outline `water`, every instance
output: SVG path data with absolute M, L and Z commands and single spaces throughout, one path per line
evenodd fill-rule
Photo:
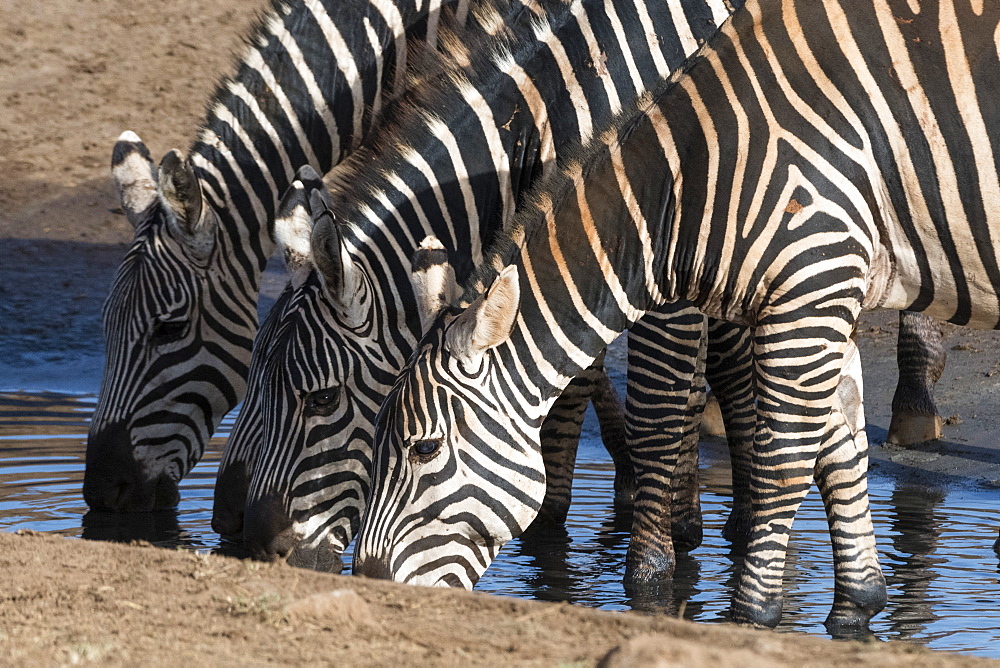
M 871 623 L 872 632 L 882 640 L 904 640 L 932 647 L 1000 659 L 1000 565 L 991 545 L 997 536 L 998 498 L 996 489 L 920 486 L 875 470 L 871 475 L 871 501 L 881 559 L 889 590 L 888 606 Z M 654 594 L 631 598 L 621 584 L 629 520 L 611 504 L 610 461 L 592 436 L 582 444 L 574 487 L 574 503 L 564 532 L 508 544 L 477 588 L 495 594 L 563 601 L 611 610 L 636 609 L 706 622 L 723 621 L 739 565 L 720 535 L 731 501 L 728 465 L 719 445 L 705 444 L 702 451 L 702 502 L 705 543 L 691 555 L 680 555 L 673 584 Z M 207 550 L 229 549 L 210 528 L 214 474 L 221 448 L 234 418 L 227 418 L 202 462 L 181 483 L 181 504 L 176 511 L 125 516 L 88 513 L 81 495 L 87 422 L 96 399 L 91 395 L 33 394 L 0 394 L 0 530 L 30 529 L 77 537 L 113 540 L 145 539 L 158 545 Z M 823 623 L 833 601 L 830 542 L 820 498 L 814 491 L 803 505 L 796 520 L 785 578 L 785 610 L 780 630 L 826 635 Z

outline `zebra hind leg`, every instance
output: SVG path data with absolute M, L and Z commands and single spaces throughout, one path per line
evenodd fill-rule
M 750 328 L 709 318 L 706 374 L 709 384 L 718 398 L 723 417 L 730 456 L 732 472 L 733 506 L 723 530 L 723 537 L 732 544 L 738 554 L 745 550 L 751 531 L 752 515 L 750 491 L 750 468 L 756 418 L 753 373 L 752 338 Z
M 781 620 L 782 587 L 789 537 L 796 512 L 819 471 L 819 484 L 827 506 L 834 544 L 837 581 L 836 606 L 828 621 L 832 628 L 858 628 L 884 605 L 885 584 L 878 566 L 869 512 L 863 448 L 856 445 L 837 394 L 845 363 L 854 344 L 849 340 L 855 319 L 826 315 L 806 305 L 798 312 L 779 312 L 760 319 L 754 335 L 754 351 L 758 420 L 752 457 L 751 486 L 754 525 L 730 613 L 734 621 L 772 628 Z M 789 324 L 809 320 L 811 327 L 789 328 Z
M 564 524 L 572 499 L 572 482 L 585 411 L 603 367 L 603 361 L 598 361 L 570 383 L 553 405 L 543 422 L 540 435 L 546 478 L 546 493 L 538 514 L 530 526 L 528 531 Z
M 592 398 L 593 405 L 598 419 L 603 442 L 615 466 L 615 479 L 614 483 L 615 503 L 628 506 L 634 502 L 636 490 L 636 480 L 632 462 L 627 448 L 624 406 L 604 366 L 602 366 Z
M 892 416 L 887 441 L 892 444 L 906 446 L 941 438 L 943 421 L 937 410 L 933 396 L 933 390 L 944 369 L 947 357 L 943 344 L 940 324 L 931 318 L 917 313 L 901 311 L 899 315 L 899 329 L 897 347 L 897 359 L 899 378 L 892 403 Z
M 675 549 L 679 552 L 690 552 L 701 545 L 703 538 L 703 529 L 700 499 L 699 470 L 699 443 L 701 420 L 706 402 L 705 362 L 707 337 L 702 336 L 696 365 L 688 394 L 679 452 L 671 481 L 672 499 L 672 535 Z

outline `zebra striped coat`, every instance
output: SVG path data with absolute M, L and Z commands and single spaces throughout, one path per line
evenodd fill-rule
M 260 448 L 251 459 L 244 539 L 265 555 L 286 553 L 296 541 L 308 552 L 328 552 L 345 547 L 356 528 L 369 478 L 360 458 L 368 457 L 375 410 L 420 334 L 414 299 L 406 279 L 410 255 L 425 235 L 434 234 L 456 253 L 458 276 L 467 276 L 480 253 L 479 238 L 491 238 L 513 214 L 520 193 L 534 175 L 554 167 L 554 157 L 572 140 L 590 137 L 595 119 L 607 118 L 671 70 L 728 15 L 726 4 L 696 0 L 650 3 L 627 0 L 613 3 L 579 2 L 546 6 L 499 3 L 474 9 L 475 23 L 496 42 L 471 54 L 455 45 L 454 59 L 465 65 L 421 89 L 375 137 L 371 152 L 360 152 L 338 175 L 333 207 L 345 247 L 332 253 L 364 276 L 366 304 L 353 303 L 351 294 L 330 293 L 324 267 L 331 252 L 314 241 L 319 232 L 297 225 L 319 271 L 296 286 L 286 302 L 296 307 L 275 311 L 274 341 L 257 341 L 257 350 L 284 361 L 256 360 L 252 392 L 259 398 L 261 426 L 250 427 L 255 416 L 241 417 L 227 450 Z M 310 406 L 316 396 L 332 402 L 323 414 Z
M 187 157 L 173 150 L 155 170 L 148 150 L 134 133 L 124 133 L 113 151 L 112 172 L 121 194 L 123 209 L 135 228 L 135 238 L 115 277 L 104 310 L 106 361 L 99 399 L 88 438 L 84 496 L 90 507 L 125 511 L 172 507 L 178 500 L 177 483 L 201 457 L 207 441 L 225 414 L 242 399 L 253 337 L 257 328 L 256 303 L 261 272 L 273 249 L 270 225 L 278 199 L 301 164 L 325 172 L 354 150 L 380 113 L 385 100 L 400 91 L 405 80 L 409 39 L 436 42 L 441 2 L 374 0 L 277 0 L 251 33 L 236 74 L 221 81 Z M 460 21 L 468 7 L 467 0 L 457 0 L 456 15 Z
M 509 535 L 526 525 L 540 498 L 537 428 L 551 397 L 619 332 L 657 304 L 688 298 L 710 315 L 754 326 L 758 426 L 752 466 L 753 530 L 731 613 L 735 620 L 773 627 L 781 614 L 781 582 L 789 533 L 797 507 L 815 479 L 828 510 L 835 560 L 835 600 L 827 625 L 834 633 L 860 630 L 887 601 L 867 501 L 866 456 L 835 393 L 844 365 L 856 355 L 850 336 L 860 310 L 877 307 L 918 310 L 960 324 L 997 328 L 1000 317 L 1000 266 L 996 242 L 1000 220 L 987 203 L 1000 197 L 1000 109 L 992 101 L 1000 82 L 1000 61 L 995 36 L 1000 28 L 1000 6 L 972 0 L 750 0 L 687 66 L 544 185 L 500 254 L 509 261 L 484 296 L 471 292 L 467 309 L 444 309 L 378 416 L 371 497 L 357 540 L 356 571 L 416 582 L 470 586 Z

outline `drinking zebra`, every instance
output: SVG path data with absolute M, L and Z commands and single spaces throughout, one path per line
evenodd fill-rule
M 113 150 L 112 170 L 126 215 L 135 228 L 135 238 L 114 279 L 103 313 L 106 359 L 99 400 L 88 436 L 84 496 L 90 507 L 126 511 L 171 507 L 178 501 L 178 481 L 195 465 L 222 417 L 242 399 L 253 337 L 257 327 L 256 305 L 261 271 L 272 251 L 271 221 L 279 197 L 302 164 L 324 173 L 354 150 L 378 117 L 386 101 L 401 91 L 406 81 L 408 51 L 416 41 L 436 44 L 442 6 L 460 22 L 468 11 L 468 0 L 421 2 L 382 0 L 277 0 L 251 33 L 235 75 L 222 79 L 187 156 L 170 151 L 156 170 L 146 147 L 133 132 L 123 134 Z
M 1000 110 L 992 101 L 1000 82 L 1000 64 L 995 38 L 1000 26 L 1000 6 L 973 0 L 749 0 L 703 50 L 638 106 L 620 118 L 543 185 L 495 252 L 509 265 L 486 270 L 458 308 L 445 305 L 378 415 L 370 501 L 357 538 L 355 572 L 419 583 L 471 587 L 505 541 L 526 527 L 542 495 L 537 429 L 551 398 L 623 329 L 665 300 L 689 299 L 710 315 L 755 327 L 753 340 L 758 419 L 752 469 L 753 531 L 730 613 L 735 621 L 774 627 L 781 617 L 783 561 L 797 507 L 815 480 L 827 509 L 834 551 L 835 599 L 826 626 L 835 633 L 862 629 L 887 600 L 868 509 L 865 440 L 856 438 L 857 419 L 842 408 L 836 390 L 846 362 L 858 359 L 851 334 L 862 308 L 910 309 L 963 325 L 998 327 L 1000 270 L 995 240 L 1000 222 L 986 203 L 1000 197 Z
M 409 258 L 424 235 L 435 234 L 456 252 L 458 276 L 468 276 L 479 254 L 479 238 L 493 238 L 512 216 L 520 195 L 535 176 L 554 167 L 554 159 L 571 141 L 589 137 L 594 122 L 607 118 L 670 71 L 728 15 L 725 3 L 704 0 L 591 2 L 579 1 L 548 7 L 504 1 L 476 6 L 471 14 L 472 27 L 446 41 L 454 62 L 446 75 L 430 75 L 370 139 L 371 150 L 362 149 L 338 170 L 332 211 L 321 199 L 288 208 L 286 239 L 301 260 L 294 271 L 302 273 L 269 316 L 269 339 L 257 338 L 251 394 L 259 411 L 239 417 L 219 474 L 219 490 L 236 480 L 249 480 L 242 537 L 260 558 L 291 555 L 296 563 L 311 563 L 346 547 L 356 529 L 369 481 L 366 466 L 376 410 L 421 333 L 413 293 L 409 291 Z M 567 507 L 574 446 L 581 424 L 575 419 L 547 420 L 546 429 L 560 428 L 564 439 L 546 439 L 546 474 L 557 520 Z M 216 499 L 216 526 L 232 529 L 241 523 L 233 506 L 241 495 L 226 493 L 226 510 Z M 349 266 L 365 301 L 361 303 L 352 289 L 330 288 Z M 650 530 L 670 532 L 668 515 L 665 529 L 651 519 Z M 469 36 L 477 31 L 493 35 L 487 41 Z M 625 35 L 659 36 L 629 42 Z M 461 45 L 482 42 L 482 47 L 469 51 Z M 344 247 L 322 241 L 337 236 Z M 312 230 L 307 213 L 320 219 Z

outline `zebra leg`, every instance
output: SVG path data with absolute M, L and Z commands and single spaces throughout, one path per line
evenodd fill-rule
M 689 552 L 702 545 L 703 536 L 699 478 L 699 443 L 701 420 L 706 402 L 705 368 L 707 336 L 701 335 L 694 373 L 692 377 L 684 413 L 684 420 L 679 452 L 670 485 L 672 492 L 672 537 L 676 551 Z
M 741 552 L 745 549 L 751 529 L 750 468 L 756 418 L 753 372 L 752 337 L 750 328 L 709 318 L 708 333 L 708 352 L 706 364 L 706 375 L 710 386 L 719 399 L 731 461 L 732 474 L 733 506 L 723 530 L 723 537 Z
M 572 499 L 572 482 L 581 431 L 586 408 L 600 381 L 603 370 L 603 353 L 592 365 L 569 384 L 554 404 L 542 424 L 540 436 L 546 476 L 546 491 L 542 506 L 530 528 L 564 524 Z
M 823 464 L 847 457 L 839 452 L 846 447 L 849 454 L 856 446 L 839 405 L 836 394 L 857 310 L 832 316 L 808 303 L 789 313 L 776 312 L 761 319 L 753 336 L 758 419 L 752 456 L 751 489 L 753 524 L 747 554 L 730 610 L 734 621 L 773 628 L 780 620 L 782 605 L 782 582 L 789 535 L 796 512 L 811 486 L 821 451 Z M 857 489 L 859 466 L 843 471 L 833 484 L 843 487 L 848 480 Z M 850 591 L 843 594 L 857 606 L 859 618 L 871 602 L 851 599 Z M 830 303 L 839 295 L 826 292 L 824 303 Z M 855 502 L 867 508 L 867 495 Z M 806 323 L 810 325 L 789 327 L 789 323 Z M 824 473 L 832 474 L 834 470 L 824 467 Z M 834 517 L 837 526 L 845 519 Z M 862 535 L 860 549 L 866 549 Z M 841 303 L 850 303 L 845 295 Z M 843 540 L 857 540 L 854 535 Z
M 704 328 L 704 316 L 690 306 L 667 304 L 658 311 L 648 313 L 628 331 L 628 389 L 626 403 L 626 420 L 629 450 L 636 475 L 636 488 L 631 539 L 626 557 L 625 580 L 627 585 L 649 584 L 669 579 L 675 566 L 672 520 L 673 477 L 684 435 L 691 425 L 687 410 Z
M 901 311 L 899 315 L 899 329 L 897 347 L 897 359 L 899 378 L 892 404 L 892 415 L 887 442 L 898 445 L 910 445 L 941 438 L 943 421 L 937 410 L 933 396 L 933 388 L 943 372 L 947 357 L 942 341 L 942 335 L 939 323 L 931 318 L 917 313 Z
M 835 574 L 835 596 L 833 608 L 826 621 L 826 629 L 837 638 L 866 632 L 870 618 L 883 609 L 887 599 L 885 579 L 879 564 L 869 503 L 867 483 L 868 449 L 863 408 L 863 389 L 860 354 L 852 340 L 846 353 L 843 373 L 835 396 L 836 404 L 831 416 L 831 427 L 836 428 L 838 423 L 846 424 L 847 430 L 839 429 L 836 437 L 821 450 L 815 467 L 815 478 L 825 505 L 832 540 Z
M 615 478 L 614 485 L 616 504 L 633 504 L 636 491 L 636 481 L 631 458 L 627 446 L 624 406 L 607 372 L 606 367 L 602 366 L 594 393 L 591 398 L 599 423 L 603 442 L 615 466 Z

